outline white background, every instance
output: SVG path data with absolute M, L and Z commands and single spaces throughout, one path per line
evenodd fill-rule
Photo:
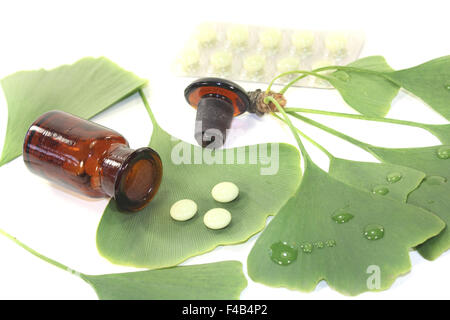
M 195 25 L 204 21 L 217 21 L 324 30 L 354 29 L 364 31 L 368 40 L 361 56 L 380 54 L 396 69 L 409 67 L 450 53 L 449 30 L 449 1 L 260 1 L 79 1 L 0 1 L 0 78 L 19 70 L 54 67 L 75 61 L 84 56 L 106 56 L 126 69 L 150 80 L 150 103 L 160 125 L 172 134 L 193 143 L 194 111 L 184 101 L 183 90 L 191 79 L 176 78 L 170 71 L 173 58 Z M 85 273 L 96 274 L 136 270 L 112 265 L 98 254 L 95 244 L 95 232 L 107 200 L 87 200 L 59 189 L 27 171 L 19 158 L 0 168 L 0 226 L 40 252 Z M 0 298 L 97 299 L 94 291 L 81 280 L 35 258 L 5 238 L 0 236 Z M 428 298 L 449 298 L 450 274 L 450 254 L 446 253 L 435 262 L 428 262 L 413 252 L 411 256 L 413 268 L 409 274 L 398 279 L 390 290 L 380 293 L 367 293 L 357 297 L 365 299 Z M 426 132 L 417 129 L 314 116 L 326 123 L 369 142 L 389 147 L 426 146 L 436 144 L 438 140 Z M 151 134 L 151 124 L 138 97 L 133 97 L 97 116 L 95 120 L 122 133 L 134 148 L 147 145 Z M 244 137 L 228 139 L 228 147 L 267 141 L 293 141 L 288 130 L 273 119 L 244 116 L 234 121 L 233 127 L 247 130 Z M 250 281 L 241 299 L 347 299 L 322 282 L 313 293 L 306 294 L 281 288 L 271 288 Z M 336 92 L 327 90 L 295 89 L 287 95 L 290 107 L 309 107 L 352 113 Z M 415 99 L 402 93 L 395 101 L 389 116 L 431 123 L 447 123 L 444 119 Z M 232 259 L 241 260 L 244 264 L 257 236 L 244 244 L 218 248 L 210 253 L 188 260 L 186 265 Z M 304 130 L 326 146 L 337 156 L 358 160 L 374 160 L 371 156 L 322 132 L 303 126 Z M 4 100 L 0 100 L 0 138 L 4 135 L 7 113 Z M 314 158 L 324 169 L 327 165 L 326 157 L 310 147 Z M 249 90 L 266 85 L 240 83 Z

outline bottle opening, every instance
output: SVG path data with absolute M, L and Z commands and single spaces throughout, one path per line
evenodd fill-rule
M 126 160 L 119 172 L 116 179 L 116 184 L 115 199 L 119 208 L 124 211 L 137 211 L 143 208 L 150 202 L 157 192 L 161 182 L 162 176 L 162 163 L 158 154 L 150 148 L 140 148 L 133 152 Z

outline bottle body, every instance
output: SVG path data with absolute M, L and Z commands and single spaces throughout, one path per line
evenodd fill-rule
M 147 204 L 157 191 L 162 177 L 162 165 L 158 154 L 150 148 L 143 148 L 136 150 L 130 149 L 127 140 L 119 133 L 90 121 L 85 120 L 61 111 L 50 111 L 41 116 L 32 124 L 27 133 L 24 141 L 23 154 L 24 162 L 31 171 L 50 180 L 90 197 L 115 197 L 120 208 L 119 200 L 125 201 L 122 206 L 124 210 L 138 210 L 143 203 Z M 131 198 L 132 204 L 126 203 Z M 139 173 L 134 172 L 139 169 Z

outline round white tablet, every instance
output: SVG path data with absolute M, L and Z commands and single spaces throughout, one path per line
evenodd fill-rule
M 228 226 L 231 221 L 231 215 L 229 211 L 225 209 L 221 208 L 215 208 L 210 210 L 204 215 L 204 218 L 203 220 L 205 225 L 210 229 L 216 230 L 226 228 L 224 227 Z
M 345 55 L 347 48 L 347 38 L 345 34 L 341 33 L 332 33 L 326 37 L 325 42 L 326 47 L 331 54 L 334 55 Z
M 230 27 L 227 31 L 227 38 L 231 45 L 235 47 L 244 46 L 247 44 L 249 37 L 249 31 L 247 26 L 241 25 L 235 25 Z
M 253 75 L 257 74 L 263 71 L 265 64 L 265 55 L 255 54 L 249 56 L 244 59 L 243 64 L 244 68 L 248 74 Z
M 216 40 L 217 36 L 217 34 L 216 30 L 214 26 L 209 24 L 206 24 L 202 25 L 197 28 L 196 37 L 199 43 L 199 44 L 203 46 L 212 44 Z
M 280 45 L 282 38 L 282 34 L 280 30 L 274 29 L 269 29 L 262 31 L 259 36 L 259 38 L 260 42 L 265 49 L 271 49 L 271 50 L 275 49 Z
M 182 199 L 184 200 L 180 200 L 173 204 L 170 210 L 170 214 L 173 219 L 179 221 L 185 221 L 190 219 L 196 214 L 197 210 L 197 205 L 193 200 L 187 199 Z
M 292 43 L 299 52 L 304 52 L 311 51 L 314 43 L 315 39 L 314 33 L 310 31 L 296 31 L 292 36 Z
M 237 197 L 239 193 L 239 189 L 234 183 L 230 182 L 221 182 L 213 187 L 211 194 L 214 199 L 219 202 L 224 203 L 230 202 L 237 198 Z
M 300 67 L 299 66 L 300 62 L 298 58 L 290 56 L 289 56 L 279 60 L 277 63 L 277 68 L 278 72 L 283 73 L 296 70 Z
M 218 51 L 214 53 L 213 53 L 210 58 L 210 63 L 216 72 L 217 71 L 221 71 L 227 69 L 229 69 L 232 63 L 232 55 L 230 52 L 224 51 Z

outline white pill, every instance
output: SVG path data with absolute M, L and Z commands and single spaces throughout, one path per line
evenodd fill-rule
M 304 52 L 311 51 L 312 48 L 314 43 L 315 39 L 314 33 L 310 31 L 296 31 L 292 36 L 292 43 L 299 52 Z
M 294 57 L 287 57 L 280 59 L 277 63 L 277 68 L 278 72 L 283 73 L 296 70 L 299 68 L 299 59 Z
M 204 215 L 204 218 L 203 220 L 205 225 L 210 229 L 219 230 L 217 229 L 222 229 L 229 225 L 231 221 L 231 215 L 229 211 L 225 209 L 221 208 L 215 208 L 210 210 Z
M 244 46 L 247 44 L 249 37 L 249 31 L 247 26 L 240 25 L 236 25 L 230 27 L 227 32 L 227 38 L 231 45 L 235 47 Z
M 217 35 L 214 25 L 206 24 L 199 26 L 197 29 L 196 37 L 200 45 L 204 46 L 206 45 L 210 45 L 216 41 Z
M 280 30 L 274 29 L 269 29 L 262 31 L 259 36 L 259 38 L 260 42 L 265 49 L 270 49 L 272 50 L 277 48 L 281 43 L 282 38 L 282 34 Z
M 173 219 L 179 221 L 185 221 L 190 219 L 196 214 L 197 210 L 197 204 L 193 201 L 189 199 L 182 199 L 184 200 L 180 200 L 173 204 L 170 210 L 170 214 Z
M 213 53 L 210 58 L 210 62 L 213 67 L 215 71 L 222 71 L 230 68 L 230 67 L 232 63 L 232 55 L 230 52 L 224 51 L 218 51 L 214 53 Z
M 193 69 L 197 66 L 198 66 L 200 59 L 200 54 L 198 48 L 194 47 L 189 47 L 184 50 L 181 58 L 181 62 L 182 66 L 185 71 L 189 71 Z
M 329 35 L 326 37 L 325 42 L 326 47 L 331 54 L 333 55 L 342 56 L 340 55 L 345 55 L 347 50 L 347 38 L 345 34 L 341 33 L 333 33 Z
M 234 183 L 230 182 L 221 182 L 213 187 L 211 194 L 214 199 L 219 202 L 224 203 L 230 202 L 237 198 L 237 197 L 239 193 L 239 189 Z
M 260 73 L 264 68 L 266 61 L 265 56 L 257 54 L 255 54 L 245 58 L 243 64 L 244 68 L 248 73 L 252 75 Z

